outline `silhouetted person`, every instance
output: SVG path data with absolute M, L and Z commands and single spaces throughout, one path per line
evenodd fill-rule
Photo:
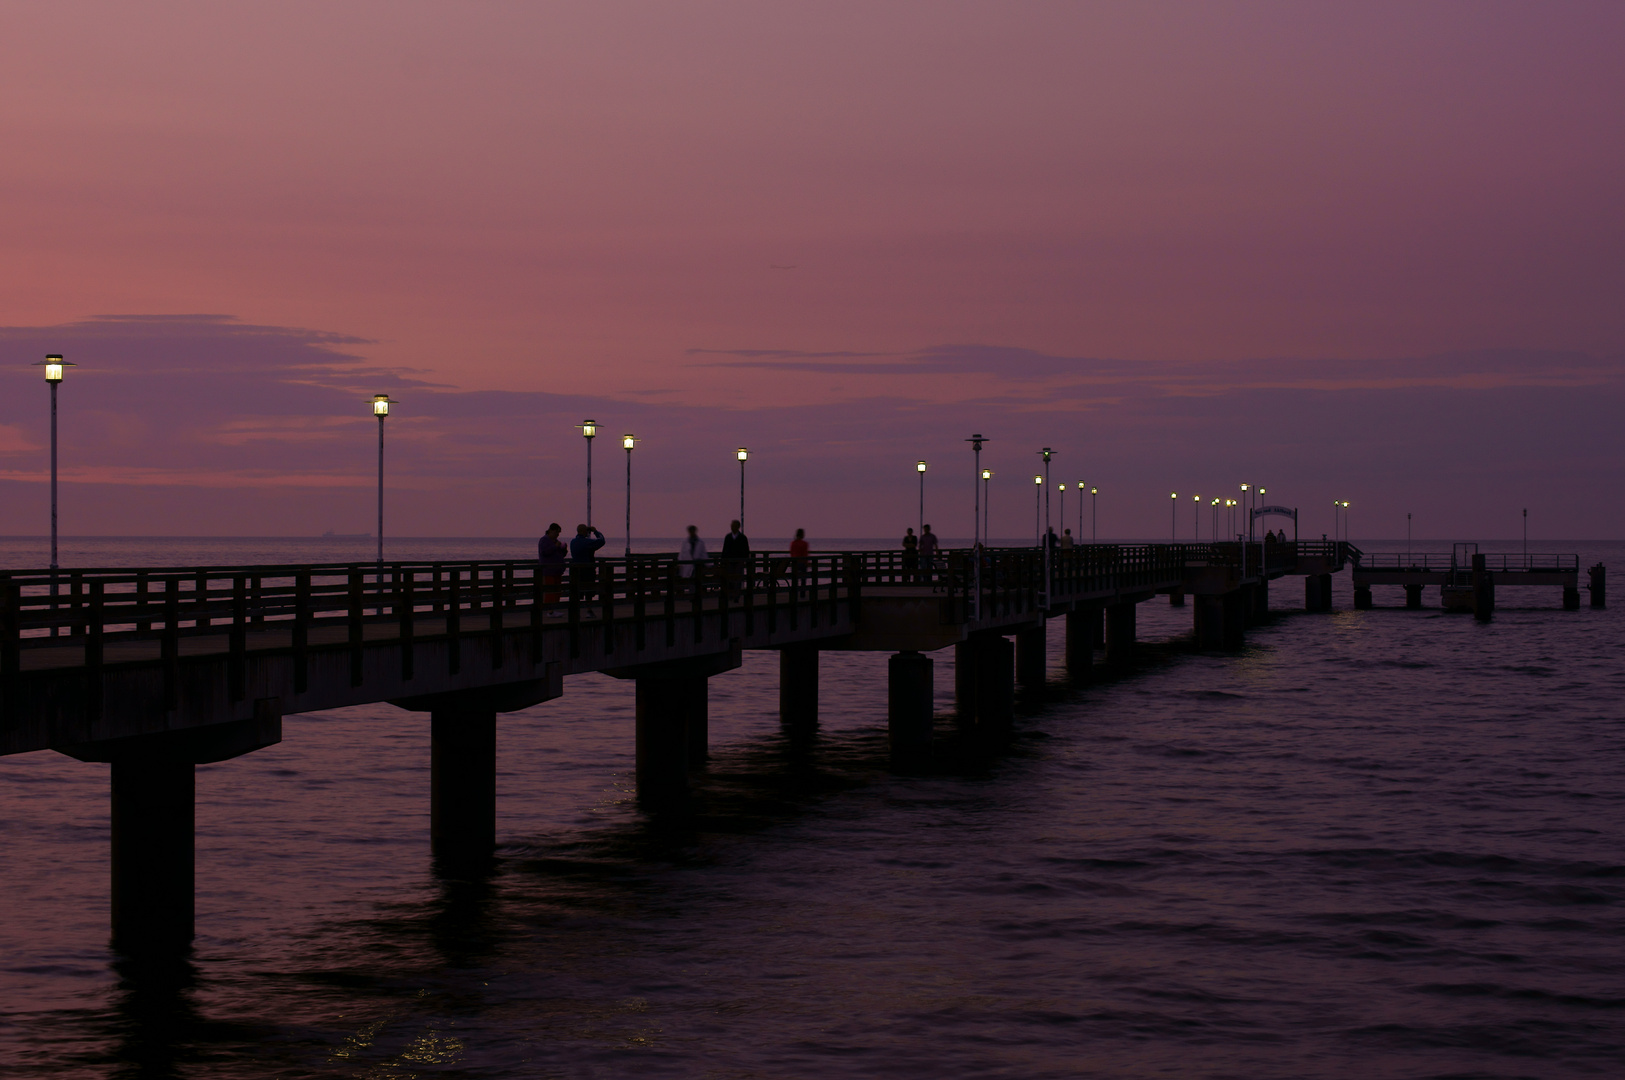
M 728 572 L 728 583 L 736 589 L 740 586 L 744 574 L 748 571 L 751 553 L 748 539 L 742 531 L 741 521 L 735 520 L 730 523 L 730 531 L 724 538 L 721 557 Z
M 575 537 L 568 543 L 572 568 L 572 580 L 577 584 L 582 603 L 589 602 L 595 593 L 594 555 L 606 542 L 602 533 L 594 527 L 584 524 L 578 524 Z
M 794 578 L 794 588 L 799 592 L 807 576 L 809 561 L 810 546 L 805 537 L 805 530 L 799 527 L 795 533 L 795 538 L 790 542 L 789 550 L 792 562 L 792 571 Z
M 1062 550 L 1070 550 L 1074 548 L 1075 544 L 1075 540 L 1069 528 L 1064 530 L 1059 542 L 1059 545 Z
M 919 541 L 919 556 L 922 567 L 929 569 L 935 566 L 936 557 L 939 550 L 938 538 L 929 524 L 924 524 Z
M 569 554 L 568 546 L 560 540 L 561 527 L 557 522 L 551 524 L 538 542 L 538 562 L 544 588 L 543 603 L 557 603 L 559 599 L 559 586 L 562 580 L 563 568 Z
M 913 529 L 908 527 L 901 542 L 902 548 L 902 565 L 905 571 L 911 576 L 918 569 L 919 561 L 918 551 L 919 539 L 914 533 Z

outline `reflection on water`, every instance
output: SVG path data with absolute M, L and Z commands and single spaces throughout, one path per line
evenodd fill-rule
M 1625 1058 L 1625 803 L 1617 779 L 1625 762 L 1625 672 L 1614 613 L 1502 608 L 1490 626 L 1429 611 L 1347 611 L 1333 616 L 1282 615 L 1237 656 L 1196 655 L 1179 643 L 1148 647 L 1136 673 L 1022 696 L 1017 739 L 996 756 L 954 736 L 950 653 L 937 655 L 940 752 L 932 768 L 904 777 L 888 770 L 883 656 L 828 654 L 822 663 L 823 720 L 816 733 L 778 725 L 776 657 L 759 655 L 711 682 L 713 761 L 681 813 L 642 814 L 632 798 L 632 685 L 601 677 L 569 679 L 565 697 L 499 721 L 499 858 L 486 869 L 432 864 L 427 849 L 427 718 L 380 705 L 288 718 L 282 745 L 198 771 L 198 939 L 193 955 L 161 963 L 117 959 L 106 951 L 106 770 L 43 753 L 0 761 L 0 1052 L 11 1077 L 809 1076 L 1599 1076 Z M 1188 632 L 1192 609 L 1148 602 L 1139 613 L 1142 636 L 1167 642 Z M 1582 557 L 1620 564 L 1625 548 L 1591 548 Z M 1276 588 L 1276 607 L 1302 603 L 1292 587 Z M 1061 634 L 1053 633 L 1052 676 L 1060 680 Z

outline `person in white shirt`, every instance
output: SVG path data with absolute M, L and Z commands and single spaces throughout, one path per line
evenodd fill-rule
M 687 537 L 680 543 L 678 558 L 680 576 L 685 579 L 696 578 L 703 580 L 703 574 L 698 574 L 708 561 L 708 553 L 705 543 L 698 535 L 696 526 L 690 524 L 687 528 Z

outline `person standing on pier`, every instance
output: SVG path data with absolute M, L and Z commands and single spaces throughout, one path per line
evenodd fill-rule
M 560 540 L 561 526 L 557 522 L 551 523 L 538 544 L 538 561 L 544 588 L 543 603 L 557 603 L 559 599 L 559 588 L 562 578 L 563 568 L 569 554 L 568 546 Z
M 1072 535 L 1071 530 L 1068 528 L 1064 530 L 1059 542 L 1059 546 L 1061 550 L 1072 550 L 1075 545 L 1075 539 Z
M 810 546 L 805 537 L 805 529 L 798 528 L 789 546 L 794 588 L 799 596 L 808 570 Z
M 924 524 L 919 541 L 919 552 L 922 567 L 929 568 L 935 566 L 935 559 L 939 549 L 938 537 L 934 533 L 930 524 Z
M 696 594 L 703 589 L 703 570 L 708 558 L 708 553 L 705 543 L 698 535 L 696 526 L 690 524 L 687 528 L 687 535 L 680 545 L 678 556 L 680 576 L 685 579 L 692 579 Z
M 908 578 L 914 577 L 919 565 L 919 538 L 915 536 L 912 527 L 908 527 L 901 542 L 902 548 L 902 565 Z
M 602 533 L 594 527 L 578 523 L 576 536 L 568 543 L 572 566 L 572 579 L 579 584 L 580 595 L 583 602 L 590 600 L 595 594 L 594 554 L 607 543 Z
M 744 575 L 748 573 L 751 554 L 748 538 L 742 531 L 742 525 L 739 520 L 730 521 L 730 531 L 724 539 L 722 549 L 722 558 L 728 573 L 728 583 L 736 592 L 741 585 Z

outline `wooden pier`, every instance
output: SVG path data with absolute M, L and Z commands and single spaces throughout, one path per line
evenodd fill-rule
M 932 652 L 955 648 L 957 721 L 968 745 L 996 748 L 1010 736 L 1016 683 L 1042 684 L 1048 620 L 1064 618 L 1068 675 L 1086 680 L 1102 646 L 1106 665 L 1127 665 L 1134 654 L 1137 605 L 1160 595 L 1193 600 L 1197 646 L 1216 650 L 1241 648 L 1246 628 L 1267 610 L 1269 583 L 1285 575 L 1303 576 L 1307 610 L 1331 609 L 1331 575 L 1352 564 L 1358 574 L 1407 574 L 1339 542 L 1087 545 L 1045 553 L 1033 548 L 945 552 L 929 567 L 909 562 L 900 551 L 820 552 L 799 561 L 779 552 L 692 568 L 665 554 L 546 568 L 520 561 L 0 571 L 0 755 L 51 748 L 80 760 L 112 763 L 112 918 L 115 943 L 127 950 L 184 946 L 193 929 L 193 767 L 279 743 L 284 715 L 379 701 L 429 715 L 431 735 L 431 849 L 447 865 L 488 859 L 495 843 L 496 717 L 563 695 L 568 676 L 595 671 L 636 682 L 636 775 L 639 800 L 653 809 L 678 805 L 707 754 L 707 679 L 739 665 L 745 649 L 780 653 L 782 723 L 794 731 L 816 726 L 820 651 L 859 650 L 891 652 L 888 709 L 894 762 L 915 768 L 932 753 Z

